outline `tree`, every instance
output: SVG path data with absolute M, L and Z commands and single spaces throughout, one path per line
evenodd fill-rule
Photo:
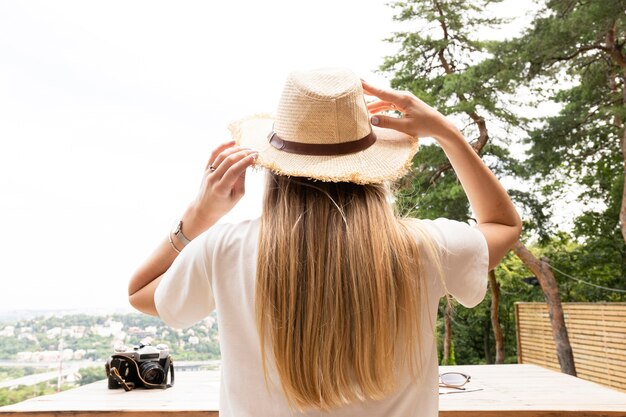
M 502 156 L 505 161 L 510 160 L 505 148 L 490 144 L 490 148 L 484 149 L 489 139 L 485 116 L 494 114 L 512 123 L 516 119 L 503 108 L 493 105 L 499 100 L 495 97 L 496 89 L 479 89 L 476 84 L 477 80 L 471 56 L 484 50 L 486 45 L 470 38 L 472 33 L 478 26 L 497 24 L 498 19 L 483 19 L 480 14 L 483 7 L 493 1 L 486 0 L 474 5 L 465 5 L 461 2 L 434 1 L 410 1 L 392 3 L 393 7 L 400 9 L 397 20 L 415 22 L 420 25 L 420 31 L 396 33 L 390 40 L 401 44 L 400 53 L 386 59 L 381 69 L 393 75 L 392 87 L 408 90 L 446 114 L 460 115 L 464 119 L 469 119 L 466 135 L 477 138 L 471 145 L 478 154 L 484 151 Z M 470 219 L 469 204 L 460 184 L 445 155 L 439 146 L 428 144 L 422 146 L 414 160 L 415 171 L 403 181 L 404 189 L 399 193 L 398 205 L 405 213 L 428 218 L 443 216 L 465 222 Z M 453 350 L 452 343 L 451 309 L 447 306 L 444 310 L 445 325 L 442 364 L 450 363 L 450 354 Z
M 511 112 L 513 98 L 513 83 L 499 60 L 491 57 L 498 43 L 477 40 L 475 35 L 480 28 L 501 24 L 501 19 L 485 17 L 484 8 L 500 0 L 483 0 L 470 3 L 454 0 L 413 0 L 393 2 L 392 6 L 400 9 L 397 20 L 415 22 L 420 26 L 417 31 L 396 33 L 389 41 L 400 43 L 400 51 L 394 56 L 386 59 L 381 69 L 392 74 L 392 86 L 410 91 L 445 114 L 455 116 L 466 123 L 465 136 L 475 138 L 471 143 L 475 151 L 491 162 L 490 167 L 497 175 L 519 174 L 523 170 L 518 161 L 509 154 L 507 140 L 511 133 L 523 127 L 525 120 Z M 442 216 L 463 221 L 469 220 L 469 206 L 461 187 L 446 157 L 438 146 L 426 144 L 414 159 L 415 172 L 405 180 L 404 185 L 409 191 L 399 194 L 400 207 L 421 217 Z M 521 190 L 514 190 L 511 194 L 532 213 L 543 213 L 537 200 Z M 451 326 L 445 326 L 444 364 L 448 359 L 445 353 L 450 352 Z M 542 232 L 545 215 L 535 216 L 532 225 Z M 530 264 L 541 263 L 527 250 L 522 260 Z M 563 339 L 556 346 L 569 345 L 568 339 Z M 575 375 L 575 370 L 568 366 L 564 371 Z M 548 282 L 553 276 L 541 276 L 543 282 Z M 451 319 L 446 308 L 446 324 Z M 562 318 L 562 313 L 553 315 L 556 319 Z M 557 326 L 564 329 L 564 321 Z M 552 303 L 555 308 L 561 306 L 557 303 Z M 539 274 L 546 269 L 538 268 Z M 553 288 L 556 284 L 543 287 Z
M 574 219 L 574 235 L 589 248 L 584 255 L 588 264 L 600 273 L 591 275 L 603 278 L 596 283 L 613 287 L 624 288 L 623 278 L 626 274 L 626 192 L 624 180 L 626 153 L 626 50 L 626 0 L 591 1 L 573 0 L 549 0 L 539 13 L 526 33 L 519 38 L 500 44 L 496 53 L 501 62 L 511 69 L 513 85 L 536 85 L 535 92 L 541 101 L 554 101 L 562 106 L 557 115 L 543 118 L 528 137 L 529 150 L 528 171 L 537 184 L 537 190 L 553 201 L 569 194 L 576 195 L 575 201 L 582 206 L 582 213 Z

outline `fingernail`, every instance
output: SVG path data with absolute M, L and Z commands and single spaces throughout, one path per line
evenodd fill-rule
M 374 125 L 378 125 L 379 123 L 379 118 L 377 116 L 373 116 L 372 118 L 371 116 L 371 123 Z
M 258 153 L 256 152 L 252 154 L 251 153 L 250 157 L 255 160 L 257 159 L 258 155 Z

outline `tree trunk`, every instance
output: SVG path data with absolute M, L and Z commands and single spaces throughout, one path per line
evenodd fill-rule
M 565 322 L 557 284 L 551 269 L 547 262 L 547 258 L 538 259 L 519 241 L 513 246 L 513 251 L 532 272 L 537 278 L 544 293 L 544 296 L 548 305 L 551 324 L 557 352 L 557 356 L 560 366 L 562 372 L 571 375 L 576 376 L 576 370 L 572 351 Z
M 500 323 L 499 316 L 500 294 L 500 287 L 496 279 L 495 270 L 491 270 L 488 274 L 491 291 L 491 304 L 490 308 L 491 326 L 493 329 L 495 344 L 495 364 L 503 364 L 505 359 L 504 340 L 502 329 Z
M 444 315 L 444 335 L 443 352 L 442 365 L 451 365 L 452 339 L 452 322 L 451 318 L 452 310 L 450 305 L 446 304 Z
M 618 129 L 623 129 L 620 141 L 620 149 L 622 154 L 622 158 L 624 181 L 621 205 L 619 215 L 619 224 L 624 241 L 626 242 L 626 129 L 621 116 L 617 113 L 614 117 L 613 123 Z M 626 80 L 626 58 L 622 53 L 621 48 L 616 41 L 616 27 L 614 23 L 606 34 L 605 39 L 605 44 L 606 50 L 610 51 L 610 55 L 613 62 L 620 66 L 622 70 L 621 78 L 622 84 L 622 106 L 626 106 L 626 85 L 623 84 Z M 611 72 L 608 78 L 609 87 L 612 93 L 617 93 L 619 86 L 618 79 L 618 74 Z
M 626 129 L 624 129 L 620 142 L 623 160 L 623 169 L 624 181 L 622 197 L 620 210 L 619 215 L 619 223 L 624 241 L 626 242 Z M 625 94 L 626 92 L 626 86 L 625 88 Z
M 493 364 L 493 360 L 491 351 L 490 347 L 490 321 L 485 319 L 483 327 L 483 343 L 484 355 L 486 364 Z
M 624 180 L 622 197 L 620 210 L 619 215 L 619 223 L 624 241 L 626 242 L 626 129 L 622 120 L 616 116 L 615 124 L 620 124 L 623 129 L 621 138 L 620 139 L 620 146 L 622 154 L 622 159 Z M 626 86 L 623 86 L 622 97 L 622 105 L 626 107 Z M 622 82 L 626 82 L 626 70 L 622 74 Z

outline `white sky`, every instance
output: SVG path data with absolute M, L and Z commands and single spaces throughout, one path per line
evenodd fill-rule
M 286 74 L 293 70 L 331 66 L 348 67 L 374 83 L 383 84 L 387 81 L 372 73 L 396 48 L 382 40 L 399 28 L 386 1 L 370 0 L 168 1 L 0 1 L 0 283 L 0 310 L 54 308 L 127 307 L 126 288 L 131 273 L 167 233 L 194 195 L 211 149 L 230 138 L 226 129 L 229 122 L 254 113 L 274 111 Z M 260 214 L 261 174 L 250 174 L 245 198 L 226 220 L 235 221 Z M 509 2 L 502 9 L 512 15 L 524 13 L 518 2 Z

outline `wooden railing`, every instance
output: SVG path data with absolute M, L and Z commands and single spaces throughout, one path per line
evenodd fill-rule
M 570 342 L 572 349 L 578 377 L 612 387 L 626 392 L 626 303 L 563 303 L 563 309 Z M 517 302 L 515 306 L 517 329 L 518 363 L 535 364 L 556 370 L 560 369 L 556 354 L 556 349 L 551 328 L 547 305 L 543 303 L 529 303 Z

